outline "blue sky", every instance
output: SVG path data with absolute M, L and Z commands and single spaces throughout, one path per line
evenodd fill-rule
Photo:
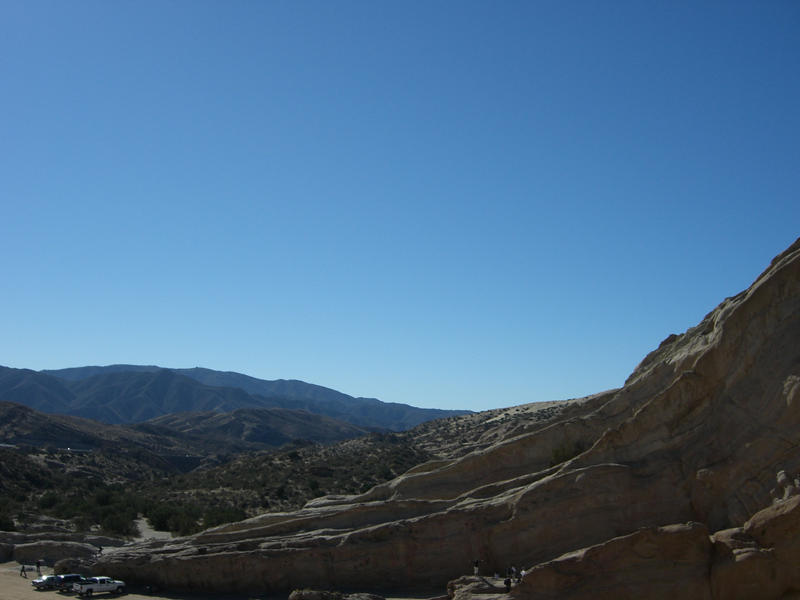
M 4 266 L 0 289 L 0 365 L 38 369 L 126 363 L 233 370 L 266 379 L 296 378 L 361 396 L 428 407 L 480 409 L 581 396 L 621 385 L 640 360 L 665 337 L 695 325 L 724 298 L 745 289 L 776 255 L 800 235 L 800 4 L 793 2 L 221 2 L 187 1 L 49 2 L 1 0 L 0 10 L 0 248 Z

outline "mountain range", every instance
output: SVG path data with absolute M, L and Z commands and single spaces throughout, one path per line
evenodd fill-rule
M 356 398 L 329 388 L 296 380 L 282 380 L 268 381 L 233 372 L 224 372 L 201 368 L 175 369 L 137 365 L 113 365 L 104 367 L 94 366 L 39 371 L 0 367 L 0 401 L 15 402 L 45 413 L 76 416 L 112 424 L 138 423 L 177 413 L 202 412 L 208 415 L 246 409 L 286 409 L 302 411 L 340 421 L 365 429 L 403 431 L 429 420 L 465 414 L 470 411 L 427 409 L 396 403 L 386 403 L 373 398 Z

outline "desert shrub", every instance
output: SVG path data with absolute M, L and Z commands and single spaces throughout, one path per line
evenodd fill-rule
M 104 517 L 100 523 L 102 530 L 106 533 L 114 535 L 131 536 L 136 535 L 138 532 L 135 522 L 135 515 L 125 514 L 113 512 Z
M 76 531 L 81 532 L 90 532 L 92 524 L 90 519 L 84 516 L 79 516 L 81 517 L 74 518 L 73 521 Z
M 161 531 L 169 531 L 169 521 L 175 511 L 174 507 L 167 505 L 158 505 L 148 509 L 144 514 L 153 529 Z
M 227 523 L 240 521 L 247 518 L 246 512 L 239 508 L 229 507 L 218 507 L 207 510 L 204 514 L 202 520 L 203 524 L 203 528 L 208 528 Z
M 60 499 L 59 495 L 52 491 L 48 491 L 41 496 L 38 502 L 39 508 L 43 510 L 51 509 L 59 503 Z
M 178 505 L 173 503 L 167 504 L 160 503 L 147 508 L 144 513 L 150 524 L 154 529 L 162 531 L 168 531 L 181 535 L 188 535 L 196 532 L 200 530 L 199 520 L 201 512 L 197 506 L 193 504 Z
M 551 466 L 557 465 L 573 458 L 584 451 L 584 445 L 580 442 L 568 441 L 563 444 L 553 449 L 551 453 Z
M 95 505 L 102 506 L 109 506 L 112 502 L 112 494 L 111 490 L 107 489 L 101 489 L 95 492 L 93 500 Z

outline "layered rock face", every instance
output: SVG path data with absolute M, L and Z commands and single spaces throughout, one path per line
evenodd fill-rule
M 512 564 L 528 569 L 525 579 L 510 594 L 521 599 L 610 597 L 775 598 L 800 587 L 794 568 L 800 558 L 800 510 L 795 481 L 800 463 L 800 239 L 776 259 L 748 290 L 723 302 L 696 327 L 668 339 L 643 360 L 622 388 L 577 401 L 549 420 L 515 430 L 515 434 L 457 459 L 432 462 L 359 496 L 320 498 L 294 513 L 269 514 L 168 542 L 151 542 L 111 551 L 96 564 L 95 571 L 168 589 L 260 593 L 273 593 L 301 587 L 373 591 L 421 588 L 444 590 L 447 582 L 467 573 L 477 558 L 486 572 L 502 572 Z M 453 585 L 453 595 L 469 593 Z

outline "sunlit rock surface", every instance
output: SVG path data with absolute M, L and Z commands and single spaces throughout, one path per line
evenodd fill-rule
M 681 335 L 671 335 L 639 365 L 622 388 L 575 401 L 552 418 L 506 431 L 492 444 L 455 459 L 432 462 L 359 496 L 320 498 L 296 512 L 264 515 L 185 538 L 127 546 L 102 556 L 94 569 L 127 581 L 154 584 L 164 589 L 259 593 L 287 592 L 299 588 L 369 591 L 446 589 L 447 582 L 469 574 L 476 559 L 488 573 L 503 573 L 512 563 L 529 571 L 510 593 L 516 598 L 775 598 L 800 588 L 795 566 L 800 558 L 798 492 L 800 424 L 800 240 L 775 259 L 749 289 L 724 301 L 699 324 Z M 450 586 L 451 594 L 464 598 L 483 586 L 469 576 Z

